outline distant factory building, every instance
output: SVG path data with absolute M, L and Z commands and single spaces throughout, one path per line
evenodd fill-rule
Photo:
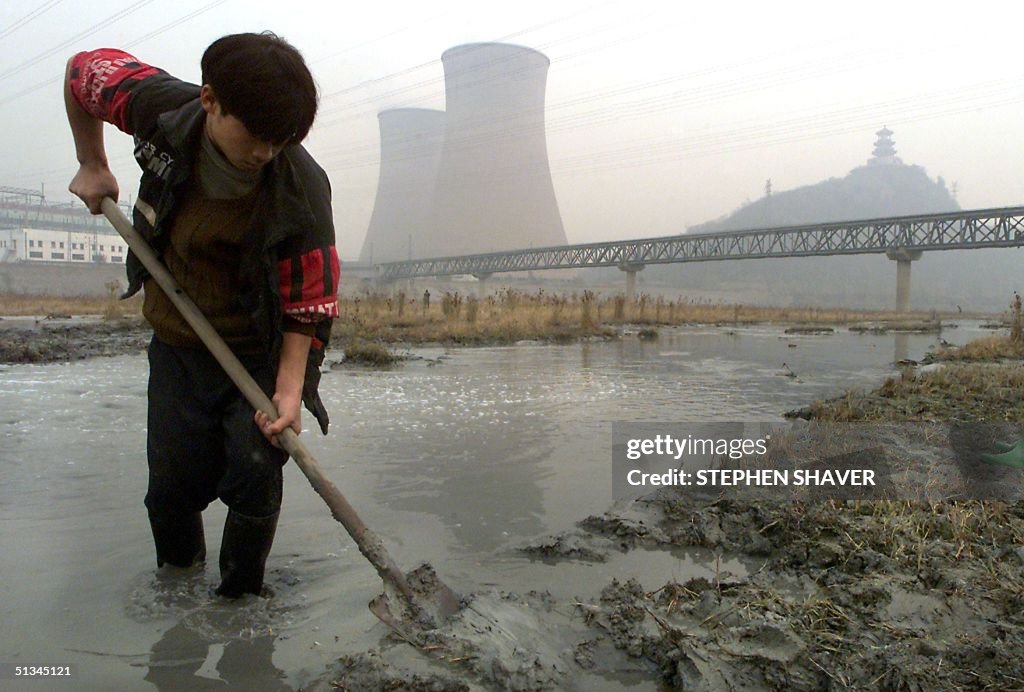
M 0 262 L 57 262 L 80 263 L 124 263 L 128 249 L 126 243 L 119 235 L 108 233 L 27 228 L 0 229 Z
M 443 117 L 409 109 L 381 112 L 381 172 L 376 202 L 360 260 L 373 262 L 469 254 L 567 244 L 550 173 L 546 143 L 544 104 L 549 59 L 541 53 L 525 47 L 494 43 L 457 45 L 442 55 L 445 78 L 446 109 Z M 434 128 L 443 123 L 443 136 L 438 139 Z M 421 191 L 429 189 L 429 205 Z
M 0 262 L 124 263 L 128 249 L 126 243 L 101 216 L 94 216 L 80 203 L 67 204 L 47 202 L 42 191 L 4 186 L 0 186 Z M 129 205 L 121 204 L 122 210 L 130 214 Z

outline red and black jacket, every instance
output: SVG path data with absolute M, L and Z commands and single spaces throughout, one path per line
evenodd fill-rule
M 288 145 L 267 165 L 250 227 L 251 244 L 239 259 L 244 288 L 241 299 L 276 361 L 286 317 L 299 322 L 315 323 L 315 335 L 307 366 L 303 400 L 326 434 L 329 419 L 317 391 L 322 363 L 333 320 L 338 314 L 337 297 L 340 269 L 334 239 L 330 185 L 326 174 L 300 144 Z M 193 171 L 206 116 L 199 99 L 200 87 L 180 80 L 121 51 L 110 48 L 76 54 L 70 62 L 71 93 L 86 111 L 135 137 L 135 157 L 142 170 L 134 216 L 134 225 L 160 255 L 173 222 L 177 199 Z M 125 298 L 139 291 L 148 275 L 140 261 L 130 252 L 127 261 L 128 287 Z

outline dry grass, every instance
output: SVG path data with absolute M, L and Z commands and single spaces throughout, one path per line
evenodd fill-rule
M 811 419 L 827 421 L 937 421 L 957 420 L 1024 422 L 1024 368 L 990 363 L 953 364 L 938 370 L 916 375 L 907 373 L 889 379 L 873 392 L 850 391 L 835 400 L 814 402 L 807 408 Z
M 12 316 L 84 315 L 99 315 L 116 317 L 127 316 L 142 316 L 142 296 L 138 295 L 126 300 L 120 300 L 112 293 L 105 297 L 93 296 L 32 296 L 16 294 L 8 294 L 0 297 L 0 314 Z
M 378 343 L 353 339 L 346 342 L 343 347 L 345 356 L 345 362 L 380 367 L 392 365 L 399 361 L 400 357 L 394 354 L 384 346 Z
M 1024 538 L 1024 526 L 1018 511 L 1007 502 L 970 500 L 965 501 L 919 502 L 879 500 L 861 503 L 863 512 L 869 512 L 874 521 L 853 522 L 852 540 L 859 540 L 881 553 L 914 568 L 919 567 L 928 553 L 939 542 L 953 554 L 944 556 L 956 560 L 982 557 L 990 553 L 993 546 L 1019 545 Z
M 641 295 L 630 305 L 623 296 L 600 297 L 589 291 L 555 294 L 543 291 L 525 292 L 506 289 L 483 299 L 451 292 L 428 299 L 423 296 L 411 297 L 401 292 L 391 295 L 368 293 L 340 300 L 341 319 L 335 323 L 335 336 L 358 337 L 385 342 L 502 343 L 526 340 L 570 341 L 586 337 L 613 336 L 622 325 L 663 326 L 694 324 L 733 325 L 763 323 L 791 323 L 825 325 L 843 325 L 866 321 L 876 322 L 905 321 L 908 315 L 892 312 L 813 308 L 780 308 L 718 303 L 681 297 L 675 300 Z M 921 313 L 921 321 L 935 317 Z
M 43 317 L 49 315 L 100 315 L 110 319 L 125 317 L 142 317 L 142 298 L 141 293 L 126 300 L 119 300 L 115 291 L 108 288 L 108 297 L 92 296 L 74 296 L 70 297 L 39 295 L 6 294 L 0 298 L 0 314 L 7 316 L 36 316 Z
M 905 313 L 804 307 L 761 307 L 750 305 L 717 303 L 702 299 L 679 297 L 673 300 L 641 294 L 631 305 L 622 295 L 599 296 L 588 290 L 559 295 L 542 290 L 528 292 L 505 289 L 482 299 L 450 291 L 426 300 L 424 295 L 369 293 L 343 296 L 339 302 L 341 317 L 335 324 L 335 338 L 385 342 L 472 344 L 508 343 L 523 340 L 572 341 L 588 337 L 611 337 L 624 325 L 650 327 L 695 324 L 739 325 L 762 323 L 839 326 L 870 322 L 875 325 L 902 324 L 909 318 Z M 104 315 L 111 318 L 141 315 L 141 297 L 119 302 L 113 289 L 108 297 L 63 297 L 24 295 L 4 295 L 0 313 L 7 315 Z M 910 317 L 934 323 L 938 316 L 922 313 Z
M 977 339 L 959 348 L 951 349 L 944 349 L 935 355 L 937 360 L 948 361 L 972 362 L 985 361 L 996 361 L 1010 359 L 1024 359 L 1024 340 L 1016 340 L 1012 336 L 1002 336 L 994 335 Z
M 1024 346 L 1024 308 L 1021 297 L 1016 291 L 1010 305 L 1010 339 L 1019 346 Z
M 889 379 L 872 392 L 852 390 L 833 400 L 814 402 L 804 410 L 793 413 L 801 417 L 825 421 L 1003 421 L 1024 422 L 1024 333 L 1024 312 L 1020 295 L 1015 294 L 1004 322 L 1010 326 L 1009 336 L 993 335 L 976 339 L 961 347 L 942 349 L 932 357 L 944 364 L 940 369 L 922 372 L 906 369 L 898 376 Z

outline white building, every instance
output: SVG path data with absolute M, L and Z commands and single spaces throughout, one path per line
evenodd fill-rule
M 124 263 L 128 250 L 127 243 L 116 233 L 107 232 L 71 231 L 45 229 L 20 228 L 16 229 L 0 229 L 0 262 L 11 262 L 24 261 L 28 262 L 109 263 Z

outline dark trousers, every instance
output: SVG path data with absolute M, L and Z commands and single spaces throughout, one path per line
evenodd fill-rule
M 282 467 L 289 457 L 266 440 L 254 423 L 254 410 L 213 357 L 206 350 L 173 347 L 153 337 L 149 349 L 150 373 L 148 389 L 148 448 L 149 484 L 145 504 L 151 516 L 173 518 L 183 517 L 203 510 L 218 497 L 233 511 L 252 517 L 266 517 L 279 511 L 282 495 Z M 266 355 L 240 357 L 243 364 L 265 392 L 272 397 L 276 381 L 276 369 Z

